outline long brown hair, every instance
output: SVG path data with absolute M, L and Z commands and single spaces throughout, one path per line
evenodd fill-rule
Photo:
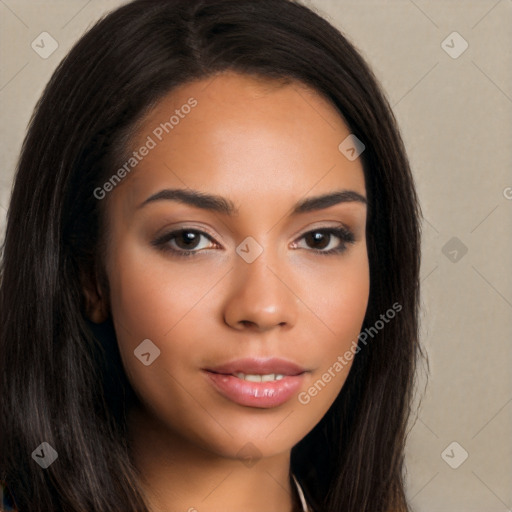
M 175 86 L 228 70 L 271 78 L 295 80 L 309 86 L 332 102 L 354 135 L 364 143 L 363 161 L 368 201 L 366 236 L 370 266 L 370 298 L 362 330 L 373 333 L 357 354 L 348 377 L 336 401 L 316 427 L 292 449 L 292 469 L 317 512 L 382 512 L 408 510 L 404 489 L 404 448 L 416 366 L 422 352 L 418 339 L 419 276 L 420 256 L 419 206 L 406 154 L 393 114 L 371 70 L 348 40 L 324 19 L 299 3 L 283 0 L 136 0 L 110 13 L 81 38 L 55 72 L 37 106 L 21 152 L 9 212 L 1 269 L 0 308 L 0 377 L 1 387 L 0 478 L 6 481 L 21 512 L 73 511 L 108 512 L 146 511 L 126 437 L 126 415 L 132 394 L 123 371 L 111 324 L 96 328 L 86 320 L 80 275 L 95 271 L 102 225 L 102 211 L 93 191 L 110 177 L 126 146 L 126 140 L 144 113 Z M 31 453 L 43 440 L 58 449 L 59 461 L 43 471 L 31 460 Z M 402 309 L 383 329 L 374 329 L 376 324 L 395 303 Z

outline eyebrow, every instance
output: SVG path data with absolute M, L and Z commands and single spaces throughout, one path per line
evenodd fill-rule
M 180 202 L 194 207 L 227 215 L 231 216 L 238 215 L 239 210 L 232 201 L 221 196 L 204 193 L 196 190 L 188 189 L 164 189 L 147 198 L 136 208 L 141 208 L 151 203 L 164 200 Z M 300 201 L 293 206 L 292 214 L 300 214 L 324 209 L 342 203 L 355 202 L 366 205 L 367 201 L 365 197 L 353 190 L 340 190 L 331 193 L 307 198 Z

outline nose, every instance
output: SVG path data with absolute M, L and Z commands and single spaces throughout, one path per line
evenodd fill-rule
M 284 270 L 285 264 L 268 258 L 265 250 L 253 263 L 247 263 L 240 258 L 236 261 L 234 270 L 230 274 L 230 292 L 224 307 L 224 320 L 226 324 L 238 330 L 251 329 L 257 331 L 267 331 L 277 327 L 284 329 L 289 329 L 296 323 L 300 301 L 295 293 L 290 273 Z

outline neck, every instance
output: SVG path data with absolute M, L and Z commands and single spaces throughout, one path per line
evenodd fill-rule
M 263 510 L 270 512 L 292 512 L 301 511 L 296 490 L 290 482 L 290 451 L 269 457 L 264 457 L 255 461 L 245 461 L 226 457 L 206 450 L 186 439 L 172 432 L 157 420 L 143 413 L 138 409 L 133 409 L 129 421 L 129 437 L 135 464 L 141 477 L 141 486 L 151 512 L 211 512 L 221 510 L 225 512 L 259 512 Z

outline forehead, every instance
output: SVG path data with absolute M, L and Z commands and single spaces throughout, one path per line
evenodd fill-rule
M 330 102 L 313 90 L 299 83 L 271 80 L 230 72 L 183 85 L 170 92 L 144 117 L 128 149 L 128 154 L 144 147 L 150 147 L 140 159 L 114 195 L 120 192 L 133 203 L 155 192 L 158 187 L 189 187 L 238 198 L 242 201 L 283 199 L 284 192 L 294 201 L 316 186 L 321 193 L 333 187 L 351 189 L 365 195 L 364 176 L 360 160 L 350 161 L 339 151 L 338 146 L 350 133 L 340 114 Z

